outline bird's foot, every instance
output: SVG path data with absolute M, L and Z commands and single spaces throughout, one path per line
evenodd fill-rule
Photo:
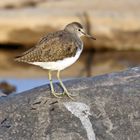
M 61 93 L 52 92 L 53 95 L 57 98 L 61 98 L 65 95 L 66 95 L 73 100 L 74 100 L 73 96 L 74 97 L 77 95 L 73 95 L 67 91 L 65 91 Z
M 63 93 L 59 93 L 53 92 L 51 93 L 57 98 L 62 98 Z
M 77 96 L 75 95 L 73 95 L 67 91 L 65 91 L 64 90 L 63 95 L 66 95 L 73 100 L 75 99 L 73 97 Z

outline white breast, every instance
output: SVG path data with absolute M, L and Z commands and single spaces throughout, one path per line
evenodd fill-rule
M 76 61 L 79 57 L 82 51 L 82 48 L 80 51 L 79 49 L 74 57 L 72 57 L 66 58 L 62 60 L 59 60 L 55 62 L 33 62 L 29 64 L 37 65 L 45 69 L 54 70 L 62 70 L 68 67 L 74 63 L 76 62 Z

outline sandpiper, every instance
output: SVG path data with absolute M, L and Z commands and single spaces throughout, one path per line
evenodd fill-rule
M 65 26 L 64 30 L 62 30 L 52 33 L 50 33 L 41 38 L 36 45 L 36 46 L 30 49 L 19 56 L 16 57 L 15 60 L 21 62 L 23 62 L 39 66 L 45 69 L 47 69 L 49 70 L 48 75 L 50 83 L 50 86 L 52 94 L 56 97 L 61 98 L 61 96 L 65 94 L 69 97 L 73 99 L 71 94 L 69 93 L 67 89 L 64 85 L 60 78 L 60 71 L 68 67 L 74 63 L 79 57 L 83 49 L 83 43 L 80 37 L 83 36 L 83 35 L 95 40 L 95 38 L 91 36 L 86 33 L 85 32 L 82 25 L 80 23 L 76 22 L 73 22 Z M 51 73 L 53 71 L 57 71 L 57 80 L 58 78 L 60 84 L 63 89 L 63 93 L 56 93 L 53 86 L 52 78 Z

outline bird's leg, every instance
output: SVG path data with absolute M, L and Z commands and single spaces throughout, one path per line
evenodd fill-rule
M 64 94 L 65 94 L 70 98 L 73 100 L 72 96 L 68 91 L 64 85 L 60 77 L 60 71 L 57 72 L 57 77 L 62 88 L 63 88 L 64 92 Z
M 53 85 L 51 73 L 51 71 L 49 69 L 48 75 L 50 83 L 51 91 L 51 92 L 55 97 L 60 98 L 61 98 L 60 95 L 59 95 L 56 93 L 55 92 Z

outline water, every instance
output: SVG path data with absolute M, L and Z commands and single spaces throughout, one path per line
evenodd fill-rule
M 130 67 L 136 67 L 140 66 L 140 51 L 135 52 L 131 51 L 113 52 L 114 51 L 102 52 L 96 52 L 88 51 L 84 53 L 83 53 L 78 61 L 70 67 L 61 73 L 62 79 L 67 79 L 86 76 L 90 76 L 92 77 L 96 75 L 100 75 L 102 74 L 120 71 Z M 16 87 L 17 89 L 16 93 L 22 92 L 48 83 L 49 82 L 47 78 L 47 71 L 37 67 L 33 67 L 32 65 L 26 65 L 21 63 L 19 64 L 14 62 L 13 59 L 14 58 L 13 53 L 6 51 L 0 51 L 0 57 L 1 55 L 0 64 L 0 82 L 5 81 Z M 55 77 L 56 79 L 56 73 L 53 73 Z
M 48 83 L 50 82 L 46 79 L 0 79 L 0 83 L 1 81 L 5 81 L 14 86 L 16 86 L 17 90 L 16 89 L 16 93 L 23 92 L 23 91 L 31 89 Z

